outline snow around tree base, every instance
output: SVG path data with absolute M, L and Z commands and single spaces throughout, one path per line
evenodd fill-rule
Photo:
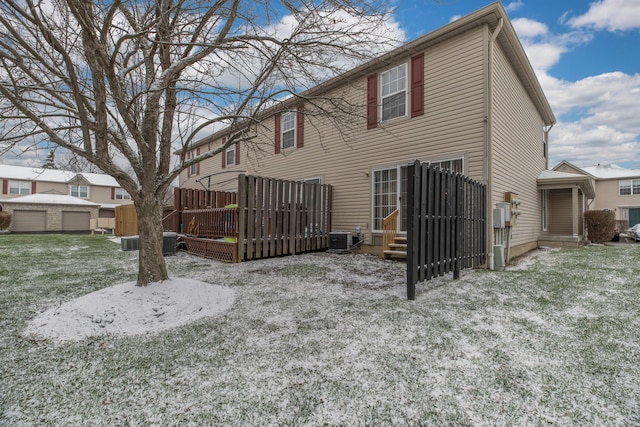
M 25 335 L 52 339 L 59 342 L 80 340 L 89 337 L 109 334 L 122 335 L 137 335 L 152 332 L 156 332 L 184 325 L 206 317 L 218 316 L 230 309 L 235 299 L 235 294 L 232 289 L 191 279 L 175 278 L 141 287 L 137 286 L 135 282 L 124 283 L 100 290 L 49 309 L 39 314 L 30 322 L 25 331 Z

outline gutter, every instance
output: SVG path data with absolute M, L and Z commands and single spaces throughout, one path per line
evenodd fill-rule
M 485 178 L 487 186 L 488 202 L 486 209 L 487 224 L 486 225 L 486 242 L 488 253 L 488 268 L 494 271 L 494 253 L 493 248 L 494 244 L 493 221 L 493 204 L 492 181 L 493 173 L 492 150 L 492 142 L 493 134 L 492 130 L 493 116 L 493 53 L 494 45 L 497 38 L 504 25 L 504 19 L 501 17 L 496 28 L 490 38 L 488 43 L 487 72 L 487 81 L 485 85 L 485 107 L 486 111 L 485 122 L 485 153 L 486 157 L 485 168 Z

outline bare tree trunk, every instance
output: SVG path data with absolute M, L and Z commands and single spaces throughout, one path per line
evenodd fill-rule
M 139 246 L 139 268 L 137 282 L 137 286 L 145 286 L 151 283 L 167 280 L 168 276 L 166 265 L 163 255 L 163 237 L 162 214 L 163 210 L 162 201 L 154 196 L 154 194 L 150 192 L 134 199 L 138 220 Z

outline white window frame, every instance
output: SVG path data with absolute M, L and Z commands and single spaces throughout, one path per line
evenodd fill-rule
M 197 165 L 198 167 L 198 163 L 193 163 L 195 164 L 190 165 L 189 170 L 189 175 L 192 176 L 197 175 L 198 170 Z M 197 151 L 195 150 L 194 149 L 191 153 L 191 157 L 192 159 L 196 157 L 197 155 Z
M 302 179 L 303 182 L 309 182 L 313 183 L 322 184 L 323 181 L 321 176 L 313 176 L 315 177 L 311 177 Z
M 228 166 L 234 166 L 236 163 L 236 149 L 235 144 L 233 144 L 226 148 L 225 153 L 225 165 Z M 232 161 L 229 161 L 230 157 L 232 158 Z
M 28 195 L 32 194 L 31 192 L 32 186 L 32 182 L 28 181 L 10 180 L 9 183 L 9 194 L 22 195 Z
M 117 200 L 130 200 L 131 198 L 130 194 L 125 190 L 122 188 L 115 188 L 115 192 L 114 197 Z
M 640 195 L 640 179 L 628 179 L 624 180 L 619 180 L 618 182 L 619 192 L 619 196 L 635 196 Z M 623 189 L 625 189 L 625 194 L 623 194 Z
M 281 114 L 281 130 L 280 141 L 282 150 L 287 150 L 292 149 L 296 147 L 297 119 L 297 112 L 293 111 L 289 111 Z M 284 144 L 286 140 L 287 145 Z
M 69 195 L 80 198 L 84 199 L 88 199 L 89 197 L 89 187 L 85 185 L 75 185 L 71 184 L 70 186 L 69 184 Z M 74 186 L 76 189 L 76 195 L 74 195 Z M 83 193 L 82 189 L 84 189 L 84 191 L 85 195 L 83 197 L 82 193 Z
M 385 122 L 404 117 L 407 117 L 409 108 L 408 103 L 408 67 L 407 63 L 403 63 L 380 74 L 380 121 Z M 405 103 L 400 102 L 393 105 L 394 109 L 403 106 L 404 110 L 404 115 L 397 112 L 390 116 L 385 117 L 385 101 L 390 98 L 399 98 L 401 93 Z
M 442 169 L 449 170 L 462 174 L 463 174 L 464 170 L 464 161 L 463 157 L 454 157 L 456 158 L 451 158 L 443 160 L 436 160 L 428 162 L 431 165 L 435 165 Z M 456 170 L 454 167 L 454 162 L 460 161 L 460 170 Z M 449 163 L 449 167 L 444 167 L 444 163 Z

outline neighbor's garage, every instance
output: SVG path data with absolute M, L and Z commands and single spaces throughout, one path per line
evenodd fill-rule
M 28 210 L 14 210 L 12 219 L 13 231 L 18 232 L 40 232 L 46 230 L 47 218 L 46 211 Z
M 84 212 L 62 211 L 62 231 L 86 231 L 90 230 L 90 212 Z

